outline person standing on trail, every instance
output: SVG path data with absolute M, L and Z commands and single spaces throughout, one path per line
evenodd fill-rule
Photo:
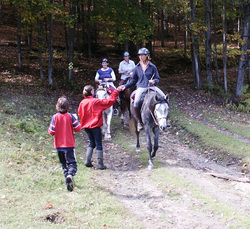
M 83 90 L 83 96 L 84 98 L 81 102 L 78 108 L 78 114 L 81 120 L 80 122 L 82 127 L 86 132 L 88 136 L 90 142 L 87 149 L 85 165 L 88 167 L 93 167 L 91 160 L 94 148 L 96 148 L 98 159 L 98 169 L 103 170 L 107 168 L 103 163 L 103 159 L 102 136 L 101 127 L 103 124 L 103 119 L 102 112 L 106 109 L 112 106 L 115 102 L 122 87 L 119 87 L 111 93 L 110 97 L 101 100 L 93 97 L 94 93 L 94 88 L 90 85 L 86 85 Z
M 101 64 L 102 64 L 102 68 L 101 68 L 96 72 L 95 81 L 96 82 L 100 84 L 103 83 L 105 83 L 107 87 L 107 90 L 109 94 L 116 89 L 116 88 L 113 82 L 116 81 L 116 77 L 113 69 L 109 67 L 108 68 L 109 62 L 107 58 L 103 58 Z M 118 108 L 118 104 L 116 103 L 115 102 L 113 112 L 114 115 L 118 115 L 119 113 Z
M 137 130 L 139 131 L 143 129 L 143 126 L 140 113 L 140 109 L 139 105 L 142 94 L 150 87 L 151 87 L 156 86 L 159 82 L 159 76 L 158 71 L 155 65 L 151 62 L 150 53 L 148 49 L 146 48 L 142 48 L 138 50 L 139 62 L 134 69 L 131 81 L 124 85 L 122 85 L 122 90 L 124 90 L 127 88 L 133 87 L 135 84 L 137 88 L 136 90 L 134 102 L 134 109 L 137 121 Z M 164 97 L 165 95 L 159 88 L 155 87 L 154 87 L 154 90 Z
M 74 114 L 68 113 L 69 107 L 69 103 L 66 97 L 64 95 L 58 99 L 56 106 L 57 113 L 53 116 L 49 126 L 48 131 L 50 135 L 54 136 L 54 146 L 58 153 L 59 160 L 62 166 L 65 178 L 65 182 L 69 191 L 73 191 L 74 184 L 73 183 L 73 177 L 77 171 L 77 164 L 75 152 L 75 143 L 74 132 L 81 132 L 81 126 Z

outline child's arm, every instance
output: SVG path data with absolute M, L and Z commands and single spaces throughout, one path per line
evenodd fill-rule
M 54 116 L 53 116 L 51 121 L 50 124 L 49 128 L 48 129 L 48 133 L 53 136 L 55 135 L 55 123 Z
M 71 113 L 73 128 L 74 132 L 80 132 L 82 127 L 81 126 L 80 122 L 78 121 L 76 117 L 72 114 Z

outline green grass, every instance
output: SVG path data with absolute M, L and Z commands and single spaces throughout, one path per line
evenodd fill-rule
M 68 192 L 64 183 L 64 178 L 60 164 L 58 160 L 57 153 L 53 148 L 53 137 L 48 134 L 47 130 L 52 116 L 55 112 L 55 104 L 57 100 L 56 96 L 46 97 L 43 93 L 29 96 L 21 94 L 17 96 L 10 90 L 7 94 L 1 95 L 0 106 L 0 135 L 1 139 L 0 158 L 1 173 L 0 174 L 0 187 L 1 209 L 0 228 L 7 228 L 104 228 L 142 228 L 141 223 L 136 220 L 106 189 L 96 183 L 94 178 L 101 172 L 105 174 L 105 171 L 93 170 L 88 169 L 83 165 L 86 145 L 83 144 L 83 140 L 81 134 L 76 134 L 76 151 L 78 163 L 78 171 L 75 177 L 75 188 L 73 192 Z M 51 208 L 45 207 L 49 204 Z M 76 113 L 75 109 L 71 112 Z
M 182 127 L 189 133 L 194 136 L 200 141 L 199 145 L 202 145 L 203 149 L 211 149 L 218 152 L 218 154 L 221 152 L 225 152 L 229 154 L 238 156 L 239 157 L 243 157 L 248 160 L 250 153 L 250 145 L 242 142 L 235 138 L 218 131 L 212 127 L 196 120 L 190 117 L 185 114 L 179 109 L 173 105 L 170 115 L 170 119 L 177 125 Z M 215 122 L 218 117 L 210 115 L 210 121 Z M 232 126 L 231 122 L 227 122 L 226 126 Z M 243 131 L 248 128 L 245 124 Z M 242 124 L 238 124 L 234 126 L 241 125 Z M 217 117 L 214 120 L 213 117 Z M 233 127 L 232 130 L 236 130 Z
M 216 113 L 214 112 L 212 113 L 200 111 L 201 115 L 202 113 L 206 119 L 212 123 L 213 123 L 232 132 L 232 133 L 243 136 L 243 137 L 248 138 L 250 139 L 250 125 L 242 121 L 244 120 L 235 120 L 230 116 L 226 114 L 219 111 Z

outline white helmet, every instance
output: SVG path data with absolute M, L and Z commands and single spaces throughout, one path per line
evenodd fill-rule
M 130 56 L 129 52 L 125 51 L 123 54 L 124 58 L 126 56 Z

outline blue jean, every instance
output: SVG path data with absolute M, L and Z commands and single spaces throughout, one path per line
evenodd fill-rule
M 75 153 L 75 149 L 72 149 L 67 151 L 63 150 L 57 150 L 59 159 L 62 166 L 63 172 L 64 172 L 64 176 L 67 177 L 67 175 L 71 175 L 74 176 L 76 174 L 77 170 L 77 165 Z
M 90 141 L 89 147 L 93 148 L 93 150 L 96 146 L 96 150 L 102 150 L 102 132 L 100 127 L 95 127 L 97 128 L 90 129 L 86 128 L 85 130 L 87 134 Z

